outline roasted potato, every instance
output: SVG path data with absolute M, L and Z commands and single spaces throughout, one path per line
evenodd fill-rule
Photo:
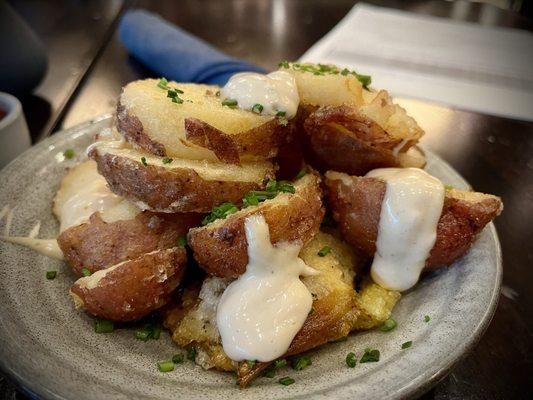
M 341 173 L 329 171 L 325 174 L 326 195 L 327 201 L 344 239 L 368 256 L 373 256 L 376 249 L 375 244 L 377 237 L 382 202 L 386 188 L 386 183 L 381 179 L 351 176 Z M 446 191 L 443 209 L 438 223 L 436 241 L 426 262 L 426 269 L 434 269 L 448 265 L 461 256 L 469 249 L 477 234 L 493 219 L 500 214 L 503 208 L 501 200 L 496 196 L 485 194 L 452 189 Z
M 175 247 L 179 237 L 186 234 L 191 227 L 199 225 L 202 216 L 195 214 L 164 214 L 145 211 L 138 214 L 133 219 L 105 221 L 102 214 L 98 212 L 93 214 L 87 223 L 69 228 L 58 236 L 58 243 L 67 261 L 78 274 L 82 276 L 82 269 L 86 268 L 92 273 L 127 260 L 134 259 L 152 251 Z
M 250 206 L 230 215 L 224 219 L 217 220 L 203 227 L 194 228 L 189 231 L 188 238 L 189 245 L 193 251 L 195 259 L 205 271 L 214 276 L 229 278 L 235 278 L 245 272 L 248 261 L 247 244 L 244 228 L 245 219 L 251 215 L 260 213 L 264 216 L 270 230 L 271 242 L 276 243 L 282 241 L 300 241 L 305 244 L 315 235 L 319 228 L 324 214 L 318 177 L 313 174 L 308 174 L 294 183 L 295 193 L 280 193 L 274 198 L 263 202 L 256 206 Z
M 255 162 L 239 166 L 217 162 L 211 162 L 195 160 L 175 159 L 168 163 L 164 163 L 165 159 L 129 148 L 117 148 L 112 143 L 102 142 L 90 150 L 90 155 L 97 163 L 99 173 L 104 176 L 113 192 L 130 200 L 142 209 L 158 212 L 209 212 L 214 206 L 224 202 L 240 203 L 244 195 L 251 190 L 260 190 L 269 178 L 275 176 L 272 164 L 268 162 Z
M 77 308 L 82 308 L 94 316 L 115 321 L 130 321 L 138 319 L 163 306 L 168 300 L 180 282 L 186 267 L 186 255 L 185 248 L 175 248 L 159 250 L 143 255 L 135 259 L 122 262 L 106 269 L 100 270 L 87 277 L 79 278 L 69 290 Z
M 374 282 L 369 277 L 363 281 L 361 288 L 356 296 L 356 301 L 357 307 L 360 312 L 357 318 L 353 321 L 352 330 L 365 330 L 374 328 L 380 325 L 389 318 L 394 307 L 402 295 L 400 292 L 383 288 Z
M 243 160 L 272 158 L 276 154 L 278 145 L 284 141 L 286 125 L 275 117 L 256 114 L 250 111 L 223 106 L 221 98 L 215 94 L 220 89 L 216 86 L 172 82 L 168 83 L 168 89 L 179 89 L 184 92 L 178 95 L 183 100 L 182 104 L 173 102 L 167 95 L 168 90 L 158 86 L 158 80 L 148 79 L 131 82 L 124 87 L 117 108 L 117 129 L 128 141 L 145 150 L 158 156 L 166 156 L 189 159 L 213 161 L 221 160 L 233 162 L 242 156 Z

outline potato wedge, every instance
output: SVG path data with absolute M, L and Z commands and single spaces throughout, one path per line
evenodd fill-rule
M 389 318 L 394 307 L 401 297 L 401 292 L 386 289 L 373 282 L 369 277 L 363 281 L 361 288 L 356 296 L 356 303 L 360 313 L 357 319 L 353 320 L 352 330 L 366 330 L 374 328 L 381 325 Z
M 322 107 L 311 113 L 305 118 L 303 140 L 310 163 L 321 171 L 330 169 L 356 175 L 361 175 L 373 169 L 381 167 L 395 167 L 404 166 L 423 167 L 425 163 L 425 157 L 414 155 L 404 156 L 417 141 L 416 136 L 409 139 L 392 135 L 373 120 L 355 108 L 344 105 L 342 106 L 328 106 Z
M 157 212 L 209 212 L 214 206 L 224 202 L 240 203 L 243 197 L 248 191 L 261 189 L 269 178 L 275 176 L 272 164 L 268 162 L 257 162 L 240 166 L 215 162 L 180 159 L 174 159 L 166 165 L 161 158 L 126 147 L 120 147 L 111 142 L 96 143 L 90 151 L 90 155 L 97 163 L 99 173 L 104 176 L 113 192 L 130 200 L 142 209 Z
M 214 161 L 221 160 L 235 160 L 235 153 L 228 159 L 228 148 L 218 145 L 214 138 L 224 138 L 226 143 L 232 143 L 232 149 L 244 160 L 272 158 L 276 155 L 278 145 L 284 141 L 285 126 L 276 117 L 259 115 L 247 110 L 223 106 L 221 98 L 215 94 L 220 89 L 216 86 L 169 82 L 168 88 L 178 88 L 184 92 L 178 96 L 184 101 L 180 104 L 174 102 L 167 96 L 168 90 L 158 87 L 158 80 L 147 79 L 132 82 L 124 87 L 117 108 L 117 129 L 128 141 L 145 150 L 158 156 L 166 156 L 189 159 Z
M 282 241 L 299 241 L 306 243 L 315 235 L 319 228 L 324 214 L 318 177 L 313 174 L 308 174 L 294 183 L 295 194 L 287 193 L 280 193 L 273 199 L 264 201 L 257 206 L 252 206 L 230 215 L 225 219 L 219 219 L 203 227 L 194 228 L 189 231 L 188 238 L 189 245 L 193 251 L 195 259 L 205 271 L 212 275 L 227 278 L 235 278 L 245 272 L 248 261 L 247 248 L 247 243 L 244 230 L 244 222 L 248 216 L 259 213 L 264 216 L 270 230 L 271 242 L 276 243 Z
M 169 299 L 171 294 L 179 284 L 186 267 L 186 253 L 184 248 L 175 248 L 160 250 L 145 254 L 135 259 L 123 262 L 103 270 L 98 271 L 87 277 L 79 278 L 69 290 L 77 308 L 82 308 L 94 316 L 115 321 L 130 321 L 138 319 L 163 306 Z
M 386 188 L 386 183 L 379 179 L 353 176 L 328 170 L 326 174 L 325 184 L 327 188 L 327 201 L 333 212 L 333 216 L 345 240 L 369 256 L 374 256 L 381 209 L 381 205 Z M 469 249 L 477 234 L 493 219 L 502 212 L 503 204 L 498 197 L 491 195 L 452 189 L 446 191 L 443 209 L 437 228 L 437 236 L 435 244 L 426 262 L 426 269 L 434 269 L 448 265 L 461 256 Z
M 67 261 L 78 274 L 82 276 L 82 269 L 86 268 L 92 273 L 127 260 L 131 260 L 153 251 L 175 247 L 179 237 L 185 235 L 191 227 L 199 225 L 202 216 L 195 214 L 164 214 L 145 211 L 138 214 L 132 219 L 120 220 L 108 222 L 103 219 L 101 213 L 94 213 L 87 223 L 72 227 L 61 233 L 57 239 L 59 246 L 63 252 Z

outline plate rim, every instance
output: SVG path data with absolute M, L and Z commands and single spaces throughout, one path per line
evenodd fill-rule
M 503 277 L 503 263 L 501 245 L 495 225 L 492 221 L 485 229 L 489 230 L 490 238 L 494 245 L 493 249 L 495 256 L 494 264 L 496 269 L 488 306 L 472 332 L 461 346 L 457 346 L 447 359 L 447 363 L 434 369 L 429 368 L 422 374 L 402 387 L 396 392 L 385 395 L 383 399 L 401 399 L 419 396 L 431 389 L 449 374 L 453 367 L 469 355 L 479 342 L 488 328 L 497 310 Z M 0 358 L 0 368 L 3 373 L 12 380 L 21 391 L 35 398 L 62 400 L 69 399 L 51 390 L 30 377 L 26 377 L 18 373 L 15 367 L 10 366 L 4 360 Z M 113 121 L 113 114 L 103 114 L 91 120 L 57 132 L 31 147 L 10 162 L 0 170 L 0 176 L 10 172 L 23 156 L 43 151 L 49 145 L 63 137 L 67 138 L 71 134 L 107 120 Z M 422 149 L 429 152 L 433 158 L 453 174 L 469 185 L 468 181 L 446 161 L 423 145 Z M 342 398 L 348 397 L 350 384 L 342 387 L 330 389 L 329 393 L 333 394 Z M 309 394 L 310 398 L 315 394 Z

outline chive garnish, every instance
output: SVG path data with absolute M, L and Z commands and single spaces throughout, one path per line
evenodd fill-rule
M 455 188 L 451 185 L 444 185 L 445 190 L 451 190 Z
M 317 254 L 321 257 L 323 257 L 327 255 L 331 251 L 331 247 L 329 246 L 324 246 Z
M 306 175 L 307 171 L 306 167 L 305 167 L 296 175 L 295 179 L 298 180 L 296 179 L 301 179 L 302 177 Z
M 384 332 L 388 332 L 396 328 L 397 324 L 398 323 L 394 320 L 395 319 L 389 318 L 381 325 L 380 330 L 380 331 Z
M 71 159 L 73 158 L 75 154 L 74 150 L 69 148 L 70 149 L 66 149 L 63 154 L 66 159 Z
M 146 341 L 150 339 L 154 339 L 155 340 L 159 339 L 161 331 L 161 328 L 159 324 L 155 323 L 147 323 L 140 329 L 135 332 L 135 338 L 139 340 Z
M 168 157 L 164 157 L 162 160 L 162 163 L 165 164 L 169 164 L 173 162 L 173 158 Z
M 135 338 L 142 341 L 146 341 L 149 339 L 150 333 L 148 330 L 139 330 L 135 332 Z
M 183 354 L 179 353 L 176 353 L 172 358 L 172 362 L 175 364 L 179 364 L 183 362 L 184 361 L 184 357 Z
M 359 363 L 378 362 L 380 358 L 380 354 L 379 350 L 367 348 L 364 353 Z
M 279 359 L 274 362 L 274 367 L 277 369 L 281 368 L 287 365 L 287 360 L 285 359 Z
M 215 95 L 216 97 L 220 97 L 220 90 L 216 92 Z
M 252 107 L 251 111 L 258 114 L 261 114 L 264 108 L 261 104 L 256 104 Z
M 246 363 L 249 369 L 250 367 L 250 369 L 255 365 L 255 361 L 253 360 L 246 360 Z
M 166 78 L 162 77 L 159 81 L 157 85 L 159 88 L 163 89 L 167 89 L 168 84 L 168 80 Z
M 430 321 L 430 319 L 431 319 L 429 315 L 425 315 L 424 318 L 424 322 L 426 322 L 426 323 Z
M 161 331 L 161 327 L 159 324 L 155 324 L 153 327 L 151 334 L 151 338 L 155 340 L 158 340 L 160 337 Z
M 346 336 L 330 341 L 330 343 L 335 343 L 344 342 L 348 340 L 348 338 L 349 337 Z
M 47 271 L 46 274 L 46 279 L 51 280 L 55 279 L 57 275 L 57 271 Z
M 172 360 L 164 360 L 166 361 L 161 361 L 157 363 L 157 368 L 158 366 L 159 371 L 164 373 L 166 372 L 170 372 L 174 370 L 174 362 L 173 364 Z
M 289 62 L 287 61 L 281 61 L 278 65 L 279 67 L 288 69 L 290 66 Z
M 354 352 L 351 352 L 347 354 L 346 359 L 346 363 L 349 368 L 354 368 L 356 365 L 356 357 Z
M 286 115 L 286 111 L 278 111 L 276 114 L 277 117 L 285 117 Z
M 196 353 L 196 349 L 192 348 L 188 348 L 190 349 L 187 349 L 187 359 L 193 361 L 195 361 L 197 352 Z
M 148 165 L 145 157 L 141 157 L 141 159 L 140 159 L 142 164 L 145 166 L 146 166 Z
M 114 331 L 114 323 L 111 321 L 103 319 L 96 319 L 95 322 L 95 332 L 98 333 L 110 333 Z
M 412 341 L 406 341 L 408 342 L 404 342 L 401 346 L 402 351 L 403 349 L 407 349 L 411 347 L 412 345 Z
M 91 275 L 91 273 L 89 269 L 85 267 L 84 267 L 81 272 L 84 277 L 87 277 Z
M 293 378 L 286 376 L 288 377 L 285 377 L 281 378 L 277 381 L 281 384 L 285 386 L 291 385 L 291 384 L 295 383 L 295 380 Z
M 175 364 L 181 364 L 183 361 L 183 354 L 179 353 L 177 353 L 172 356 L 172 362 Z
M 177 246 L 180 247 L 185 247 L 187 244 L 187 236 L 185 235 L 183 235 L 179 237 L 177 241 Z
M 295 359 L 292 363 L 292 368 L 295 370 L 302 370 L 306 368 L 312 364 L 312 362 L 310 358 L 306 356 L 300 356 Z
M 230 107 L 228 108 L 233 108 L 237 107 L 238 103 L 237 100 L 233 99 L 226 99 L 222 101 L 222 105 L 225 106 Z
M 225 219 L 229 215 L 237 212 L 238 208 L 232 203 L 228 202 L 229 203 L 224 203 L 218 206 L 213 207 L 211 213 L 205 217 L 202 221 L 202 225 L 206 225 L 218 219 Z
M 275 369 L 273 368 L 268 368 L 263 374 L 263 376 L 269 378 L 273 378 L 275 375 Z

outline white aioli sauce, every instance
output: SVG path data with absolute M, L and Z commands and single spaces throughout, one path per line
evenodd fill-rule
M 32 249 L 43 255 L 60 260 L 64 260 L 63 254 L 59 247 L 56 239 L 38 239 L 30 237 L 4 236 L 0 236 L 0 239 L 11 243 L 21 245 Z
M 371 275 L 375 282 L 387 289 L 403 291 L 407 290 L 416 284 L 436 239 L 436 230 L 443 206 L 445 191 L 443 184 L 436 178 L 418 168 L 384 168 L 371 171 L 365 176 L 386 180 L 386 192 L 382 202 L 376 247 L 376 251 L 371 269 Z
M 283 71 L 276 71 L 266 75 L 257 73 L 240 73 L 233 75 L 221 90 L 221 97 L 224 99 L 233 99 L 237 101 L 239 108 L 250 110 L 257 104 L 263 106 L 262 115 L 275 115 L 280 111 L 285 112 L 285 118 L 291 118 L 295 116 L 299 105 L 299 97 L 295 79 L 291 74 Z
M 271 361 L 283 355 L 289 347 L 294 337 L 301 328 L 311 309 L 313 300 L 310 292 L 302 282 L 299 276 L 309 276 L 319 273 L 306 265 L 298 256 L 302 244 L 294 243 L 284 243 L 273 246 L 270 241 L 269 229 L 262 214 L 247 217 L 245 224 L 249 261 L 246 272 L 226 288 L 218 304 L 216 320 L 225 353 L 234 361 L 253 360 L 264 362 Z

